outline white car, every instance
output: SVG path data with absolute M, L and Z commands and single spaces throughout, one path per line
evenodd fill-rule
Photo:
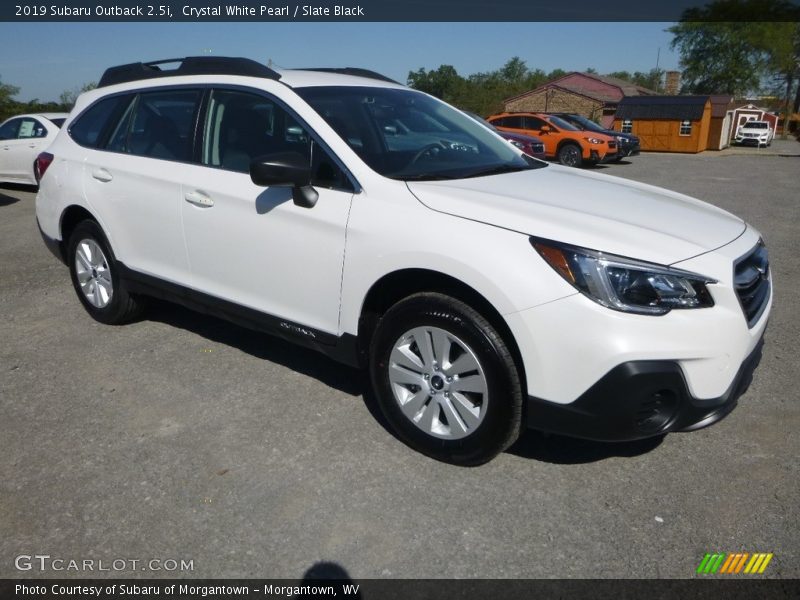
M 768 146 L 771 144 L 774 137 L 774 131 L 771 127 L 769 121 L 749 120 L 740 126 L 737 132 L 735 139 L 735 144 L 745 145 Z
M 486 127 L 443 102 L 369 72 L 351 69 L 273 70 L 245 58 L 186 58 L 172 71 L 157 63 L 124 65 L 107 70 L 96 89 L 80 96 L 72 117 L 40 161 L 43 177 L 35 204 L 44 243 L 69 267 L 77 297 L 94 320 L 115 325 L 139 316 L 147 296 L 162 297 L 316 349 L 341 362 L 368 369 L 377 402 L 396 433 L 411 446 L 438 459 L 464 465 L 484 463 L 511 444 L 525 427 L 599 440 L 629 440 L 700 428 L 720 420 L 732 410 L 756 367 L 772 301 L 772 285 L 766 249 L 758 232 L 739 218 L 696 199 L 645 184 L 564 168 L 527 157 Z M 401 134 L 380 125 L 396 116 L 419 125 Z
M 36 157 L 51 144 L 69 113 L 40 113 L 19 115 L 9 118 L 0 125 L 0 182 L 16 183 L 37 185 L 39 177 L 36 168 Z

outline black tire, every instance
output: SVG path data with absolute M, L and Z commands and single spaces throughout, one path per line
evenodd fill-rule
M 144 308 L 144 303 L 140 297 L 132 294 L 127 290 L 126 283 L 120 276 L 120 269 L 112 250 L 102 230 L 97 223 L 91 220 L 85 220 L 77 225 L 69 238 L 67 250 L 67 260 L 74 289 L 81 303 L 92 318 L 102 323 L 114 325 L 127 323 L 134 320 L 140 316 Z M 91 303 L 82 289 L 78 272 L 78 246 L 87 242 L 94 242 L 101 250 L 105 259 L 106 272 L 110 275 L 112 292 L 105 306 L 98 307 Z
M 583 163 L 581 147 L 577 144 L 573 143 L 565 143 L 559 148 L 557 158 L 562 165 L 573 167 L 580 167 Z
M 519 436 L 521 427 L 523 396 L 518 372 L 508 347 L 496 330 L 484 317 L 465 303 L 440 293 L 419 293 L 402 300 L 389 309 L 378 323 L 370 345 L 370 377 L 379 407 L 398 437 L 415 449 L 437 460 L 464 466 L 473 466 L 485 463 L 510 446 Z M 487 393 L 480 406 L 482 419 L 476 427 L 464 437 L 456 439 L 444 439 L 424 430 L 403 413 L 391 385 L 389 377 L 392 351 L 403 335 L 418 327 L 430 327 L 443 330 L 466 344 L 473 354 L 483 372 Z M 425 411 L 433 400 L 433 392 L 424 392 L 430 400 L 421 411 Z

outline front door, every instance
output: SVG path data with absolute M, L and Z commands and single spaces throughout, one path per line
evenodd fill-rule
M 299 121 L 276 100 L 262 93 L 237 90 L 213 90 L 207 103 L 200 166 L 193 167 L 182 181 L 181 209 L 184 232 L 195 287 L 200 291 L 289 322 L 281 326 L 293 327 L 297 324 L 334 334 L 338 332 L 340 291 L 345 247 L 345 234 L 353 190 L 349 179 Z M 258 187 L 249 178 L 249 163 L 256 157 L 277 152 L 297 152 L 310 161 L 315 177 L 313 184 L 320 196 L 314 208 L 304 208 L 293 204 L 291 188 L 286 187 Z

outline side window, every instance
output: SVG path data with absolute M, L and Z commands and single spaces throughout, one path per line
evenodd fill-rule
M 17 138 L 17 133 L 19 130 L 22 119 L 11 119 L 3 124 L 0 128 L 0 140 L 8 140 Z
M 139 94 L 135 102 L 128 110 L 118 124 L 109 143 L 109 148 L 140 156 L 179 161 L 190 161 L 192 157 L 192 147 L 195 118 L 201 95 L 200 90 L 168 90 Z
M 22 139 L 46 137 L 46 130 L 40 122 L 32 118 L 24 118 L 20 125 L 18 133 L 18 138 Z
M 310 139 L 307 133 L 284 109 L 268 98 L 261 95 L 235 91 L 215 90 L 211 96 L 206 117 L 202 156 L 202 164 L 240 172 L 248 172 L 251 161 L 258 156 L 280 152 L 297 152 L 310 161 Z
M 544 120 L 536 117 L 526 117 L 526 122 L 525 124 L 527 129 L 537 130 L 541 130 L 544 125 L 548 125 Z
M 105 149 L 117 152 L 127 152 L 129 145 L 129 135 L 131 127 L 131 122 L 137 103 L 138 98 L 134 97 L 122 113 L 110 133 Z
M 321 187 L 335 188 L 349 187 L 346 177 L 327 153 L 292 115 L 280 105 L 263 95 L 236 91 L 214 90 L 208 105 L 203 138 L 202 159 L 203 164 L 228 170 L 246 173 L 252 160 L 263 155 L 284 152 L 297 152 L 307 160 L 312 168 L 312 184 Z
M 95 148 L 103 142 L 103 134 L 107 129 L 109 124 L 130 101 L 132 96 L 120 96 L 103 99 L 93 105 L 79 116 L 69 127 L 69 134 L 79 145 Z
M 692 122 L 689 120 L 684 120 L 680 122 L 679 135 L 682 136 L 690 136 L 692 131 Z
M 632 120 L 628 119 L 626 119 L 622 121 L 621 128 L 621 132 L 624 133 L 631 133 L 632 131 Z
M 505 117 L 503 126 L 511 128 L 516 128 L 520 129 L 524 127 L 523 117 L 519 116 L 511 116 L 509 117 Z

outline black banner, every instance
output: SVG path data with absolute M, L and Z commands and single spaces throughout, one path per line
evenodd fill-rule
M 392 0 L 242 0 L 198 2 L 194 0 L 152 0 L 148 1 L 114 0 L 52 0 L 42 2 L 18 0 L 0 3 L 0 21 L 33 22 L 77 22 L 100 21 L 137 22 L 194 22 L 217 21 L 258 22 L 291 21 L 438 22 L 475 21 L 487 22 L 654 21 L 677 21 L 687 14 L 694 14 L 696 19 L 703 20 L 702 8 L 711 2 L 707 0 L 620 0 L 605 2 L 594 0 L 572 0 L 565 2 L 545 0 Z M 721 19 L 745 21 L 800 21 L 800 0 L 775 0 L 773 5 L 768 1 L 758 3 L 734 2 Z
M 0 596 L 3 600 L 55 598 L 62 600 L 133 598 L 151 598 L 239 600 L 274 598 L 291 598 L 302 600 L 333 598 L 359 600 L 511 600 L 591 598 L 595 599 L 646 598 L 650 600 L 688 600 L 696 598 L 735 600 L 797 598 L 800 593 L 800 580 L 764 580 L 731 577 L 725 579 L 643 580 L 348 580 L 303 579 L 299 580 L 131 580 L 96 579 L 92 580 L 0 580 Z

